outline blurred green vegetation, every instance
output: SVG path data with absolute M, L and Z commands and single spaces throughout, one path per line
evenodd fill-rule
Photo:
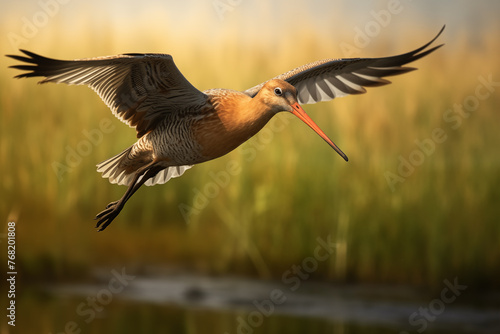
M 16 62 L 3 58 L 0 68 L 0 133 L 1 185 L 0 219 L 5 222 L 14 219 L 17 223 L 17 264 L 23 278 L 43 277 L 60 280 L 87 274 L 93 267 L 127 263 L 138 267 L 157 264 L 176 266 L 212 274 L 237 274 L 280 279 L 286 270 L 313 255 L 318 239 L 330 237 L 337 246 L 336 251 L 311 274 L 314 278 L 340 282 L 366 282 L 399 283 L 442 287 L 442 279 L 458 276 L 461 282 L 479 287 L 499 286 L 500 185 L 499 124 L 500 91 L 499 86 L 466 117 L 458 116 L 462 124 L 443 120 L 444 113 L 474 94 L 482 76 L 500 82 L 497 35 L 485 35 L 474 49 L 466 34 L 448 40 L 445 33 L 438 42 L 447 44 L 444 48 L 413 64 L 419 71 L 392 78 L 393 85 L 368 90 L 366 94 L 303 107 L 351 159 L 347 164 L 304 124 L 289 115 L 279 114 L 266 129 L 226 157 L 194 167 L 183 176 L 164 185 L 142 188 L 130 201 L 116 220 L 102 233 L 95 233 L 93 217 L 108 203 L 121 197 L 126 188 L 110 184 L 95 171 L 96 164 L 120 152 L 135 141 L 135 133 L 113 116 L 95 93 L 85 87 L 68 87 L 64 85 L 36 85 L 34 80 L 12 80 L 18 72 L 6 67 Z M 254 41 L 246 45 L 230 33 L 214 49 L 202 46 L 178 52 L 167 37 L 153 35 L 140 39 L 135 50 L 124 49 L 120 52 L 166 52 L 172 54 L 182 72 L 199 89 L 218 87 L 244 89 L 307 62 L 334 56 L 338 45 L 325 45 L 319 35 L 303 33 L 293 42 L 305 46 L 300 52 L 292 52 L 294 43 L 282 43 L 271 52 Z M 96 41 L 82 34 L 77 45 L 69 49 L 53 40 L 37 40 L 32 51 L 54 58 L 78 58 L 116 53 L 119 43 L 104 32 Z M 421 45 L 437 32 L 429 31 L 410 41 L 398 40 L 397 48 L 371 45 L 362 51 L 364 56 L 382 56 L 405 52 Z M 390 187 L 386 177 L 388 171 L 397 175 L 401 158 L 419 162 L 412 173 Z M 59 179 L 53 168 L 54 162 L 68 165 L 68 149 L 88 152 Z M 89 147 L 82 143 L 88 140 L 83 131 L 99 130 L 102 119 L 110 119 L 112 130 Z M 420 155 L 416 141 L 430 140 L 436 127 L 444 131 L 447 139 Z M 216 185 L 213 175 L 225 170 L 231 177 L 227 185 Z M 187 224 L 179 205 L 194 207 Z M 228 163 L 238 166 L 238 173 L 229 174 Z M 196 196 L 198 191 L 206 195 L 206 201 Z

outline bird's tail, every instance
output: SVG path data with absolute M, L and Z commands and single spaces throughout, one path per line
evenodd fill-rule
M 101 173 L 103 178 L 108 178 L 110 183 L 129 186 L 132 180 L 135 171 L 129 172 L 127 174 L 127 160 L 129 160 L 129 154 L 133 148 L 131 146 L 119 154 L 109 159 L 102 162 L 97 165 L 97 171 Z
M 109 159 L 104 161 L 97 165 L 97 171 L 101 173 L 103 178 L 108 178 L 110 183 L 114 184 L 130 186 L 135 175 L 138 169 L 146 164 L 141 157 L 133 156 L 131 154 L 133 147 L 133 145 L 117 155 Z M 157 184 L 162 184 L 173 178 L 181 176 L 186 170 L 192 167 L 191 165 L 187 165 L 183 166 L 175 166 L 167 167 L 159 172 L 155 177 L 148 180 L 143 184 L 150 186 Z

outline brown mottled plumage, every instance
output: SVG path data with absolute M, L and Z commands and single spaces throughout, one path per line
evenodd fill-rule
M 112 183 L 127 185 L 128 189 L 120 200 L 109 204 L 106 209 L 96 216 L 98 220 L 96 227 L 102 232 L 121 211 L 127 201 L 143 184 L 150 185 L 166 183 L 170 178 L 180 176 L 192 165 L 217 158 L 233 150 L 261 130 L 274 115 L 281 111 L 291 112 L 313 129 L 347 161 L 347 157 L 321 130 L 307 115 L 299 104 L 315 103 L 351 94 L 360 94 L 366 92 L 365 87 L 379 86 L 391 83 L 383 77 L 409 72 L 415 69 L 402 66 L 429 54 L 442 45 L 427 49 L 442 32 L 444 27 L 437 36 L 427 44 L 413 51 L 394 57 L 323 60 L 299 67 L 242 92 L 226 89 L 213 89 L 202 92 L 196 89 L 182 74 L 175 65 L 171 56 L 164 54 L 132 54 L 66 61 L 47 58 L 25 50 L 20 50 L 27 56 L 9 55 L 9 57 L 27 63 L 10 67 L 26 71 L 16 77 L 45 77 L 40 83 L 50 82 L 87 85 L 99 95 L 117 118 L 137 130 L 138 141 L 121 153 L 97 165 L 97 170 Z

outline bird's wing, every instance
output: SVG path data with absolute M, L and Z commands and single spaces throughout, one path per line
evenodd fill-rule
M 385 85 L 391 83 L 383 77 L 406 73 L 417 68 L 402 66 L 425 56 L 442 46 L 443 44 L 427 49 L 438 37 L 444 29 L 444 25 L 437 36 L 428 43 L 413 51 L 397 56 L 378 58 L 327 59 L 308 64 L 297 68 L 273 78 L 284 80 L 293 85 L 297 90 L 298 103 L 309 104 L 332 99 L 352 94 L 361 94 L 366 92 L 365 87 L 371 87 Z M 266 82 L 264 82 L 245 91 L 247 95 L 254 97 Z
M 8 55 L 12 58 L 29 64 L 10 66 L 13 68 L 28 71 L 16 76 L 16 78 L 31 77 L 46 77 L 38 83 L 52 82 L 81 85 L 87 85 L 95 91 L 112 111 L 115 116 L 128 125 L 136 128 L 138 138 L 154 129 L 159 122 L 169 113 L 175 112 L 180 109 L 189 110 L 206 102 L 206 95 L 191 85 L 177 68 L 171 56 L 166 54 L 126 54 L 114 56 L 67 61 L 48 58 L 25 50 L 20 50 L 27 56 Z

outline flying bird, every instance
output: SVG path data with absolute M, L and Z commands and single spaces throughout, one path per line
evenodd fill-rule
M 9 67 L 26 71 L 15 78 L 44 77 L 39 83 L 51 82 L 89 86 L 97 93 L 117 118 L 136 130 L 138 141 L 117 155 L 97 165 L 97 171 L 114 184 L 125 185 L 129 187 L 120 200 L 109 203 L 105 209 L 96 216 L 98 230 L 102 231 L 114 220 L 134 193 L 144 184 L 148 186 L 165 183 L 172 178 L 178 177 L 194 165 L 220 157 L 233 150 L 260 131 L 273 116 L 280 112 L 290 112 L 309 126 L 347 162 L 347 157 L 333 141 L 314 123 L 301 106 L 348 95 L 366 93 L 365 88 L 385 85 L 391 83 L 383 77 L 401 74 L 417 69 L 404 65 L 422 58 L 439 48 L 443 44 L 429 48 L 444 30 L 444 25 L 439 33 L 428 43 L 410 52 L 395 56 L 378 58 L 326 59 L 301 66 L 241 92 L 229 89 L 210 89 L 202 92 L 194 87 L 182 74 L 176 66 L 171 55 L 130 53 L 120 55 L 67 61 L 48 58 L 26 50 L 20 50 L 24 55 L 6 55 L 25 64 Z

